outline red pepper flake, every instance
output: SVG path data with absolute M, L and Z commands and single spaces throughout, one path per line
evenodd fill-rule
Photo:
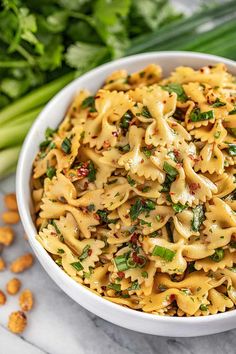
M 142 158 L 141 163 L 144 163 L 144 159 L 143 160 Z
M 81 207 L 82 212 L 83 214 L 87 214 L 88 212 L 88 211 L 87 207 Z
M 170 195 L 175 195 L 175 192 L 169 192 Z
M 82 164 L 82 166 L 77 169 L 77 173 L 78 177 L 82 178 L 87 176 L 89 174 L 88 163 L 89 162 L 86 162 Z
M 129 217 L 129 215 L 127 214 L 124 216 L 127 220 Z
M 120 237 L 116 234 L 118 233 L 114 233 L 115 238 L 119 238 Z
M 105 142 L 104 140 L 103 147 L 105 149 L 107 149 L 111 146 L 109 141 L 107 139 Z
M 175 300 L 175 294 L 171 294 L 169 297 L 169 301 L 172 302 Z
M 191 194 L 195 194 L 195 191 L 201 188 L 200 184 L 198 183 L 191 183 L 189 186 L 190 192 Z
M 176 165 L 177 168 L 181 168 L 182 167 L 182 163 L 178 162 Z
M 92 249 L 89 249 L 88 252 L 88 256 L 91 256 L 92 254 Z
M 118 272 L 117 273 L 118 277 L 122 279 L 125 277 L 125 273 L 121 271 L 120 271 Z
M 115 131 L 113 133 L 112 131 L 112 135 L 115 137 L 118 137 L 118 133 L 119 132 Z
M 101 286 L 101 289 L 104 291 L 106 291 L 106 286 Z
M 92 139 L 95 139 L 99 136 L 94 135 L 93 137 L 92 135 Z
M 133 252 L 132 257 L 133 261 L 138 264 L 142 264 L 141 265 L 146 261 L 144 259 L 138 256 L 136 252 Z
M 130 240 L 132 242 L 130 243 L 137 244 L 138 240 L 138 235 L 135 233 L 134 233 L 131 238 Z
M 96 220 L 100 221 L 100 216 L 98 214 L 94 213 L 93 215 Z

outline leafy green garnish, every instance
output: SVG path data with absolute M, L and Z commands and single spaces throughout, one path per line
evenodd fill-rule
M 83 250 L 79 258 L 80 260 L 81 261 L 82 261 L 88 257 L 89 255 L 90 245 L 86 245 Z
M 114 258 L 114 261 L 118 271 L 124 271 L 129 269 L 129 267 L 127 263 L 127 254 L 123 254 L 125 255 L 121 255 Z
M 193 213 L 193 218 L 191 222 L 191 224 L 192 230 L 198 232 L 200 230 L 200 226 L 201 226 L 204 220 L 204 212 L 203 205 L 199 205 L 192 209 Z
M 214 118 L 214 111 L 211 110 L 206 112 L 201 112 L 199 108 L 195 108 L 190 114 L 190 118 L 192 122 L 195 122 L 207 120 Z
M 130 123 L 133 117 L 133 116 L 132 112 L 128 110 L 123 116 L 120 121 L 120 127 L 125 130 L 128 130 Z M 128 145 L 127 143 L 126 147 Z
M 135 221 L 141 213 L 146 212 L 150 212 L 150 211 L 155 209 L 156 204 L 153 201 L 149 200 L 143 200 L 139 198 L 137 198 L 134 204 L 131 206 L 130 211 L 130 216 L 132 221 Z
M 236 156 L 236 144 L 229 144 L 228 152 L 230 156 Z
M 236 108 L 235 108 L 232 110 L 227 114 L 232 115 L 236 114 Z
M 201 304 L 200 306 L 200 310 L 203 311 L 207 311 L 208 310 L 208 306 L 205 304 Z
M 176 253 L 173 251 L 167 248 L 160 246 L 158 246 L 156 245 L 153 250 L 152 252 L 152 256 L 158 256 L 167 261 L 168 262 L 172 261 L 175 256 Z
M 147 106 L 143 106 L 141 113 L 141 115 L 145 117 L 146 118 L 152 118 L 150 111 L 149 111 Z
M 65 252 L 63 249 L 59 249 L 58 248 L 57 253 L 62 254 L 66 253 Z
M 83 265 L 78 261 L 76 262 L 70 263 L 72 267 L 78 271 L 80 271 L 84 269 Z
M 87 208 L 89 212 L 91 212 L 95 211 L 95 205 L 92 203 L 88 205 Z
M 170 177 L 175 178 L 176 178 L 179 173 L 178 173 L 177 169 L 165 161 L 164 162 L 163 167 L 164 170 Z
M 109 219 L 108 217 L 109 213 L 110 212 L 106 210 L 102 210 L 98 209 L 96 213 L 98 214 L 101 222 L 107 224 L 114 224 L 116 223 L 118 219 Z
M 110 289 L 115 290 L 117 292 L 121 291 L 121 285 L 119 284 L 111 283 L 109 284 L 108 284 L 107 288 Z
M 151 157 L 152 153 L 152 151 L 146 147 L 142 147 L 142 149 L 141 150 L 148 159 Z
M 220 262 L 224 257 L 224 250 L 221 248 L 217 248 L 219 249 L 216 249 L 214 254 L 211 256 L 209 257 L 215 262 Z
M 130 146 L 131 145 L 127 144 L 123 146 L 118 147 L 120 148 L 118 149 L 123 152 L 129 152 L 130 150 Z
M 96 112 L 95 103 L 95 98 L 93 96 L 89 96 L 85 98 L 82 103 L 81 106 L 83 109 L 88 108 L 90 108 L 90 110 L 88 111 L 92 112 Z
M 175 83 L 169 83 L 161 88 L 170 93 L 175 92 L 177 95 L 177 97 L 180 102 L 184 102 L 187 101 L 188 98 L 181 84 Z
M 88 181 L 90 182 L 94 182 L 96 180 L 96 176 L 97 170 L 96 170 L 94 165 L 92 161 L 90 161 L 88 165 L 88 168 L 89 172 L 87 178 L 88 176 Z
M 173 204 L 172 207 L 175 212 L 178 213 L 182 212 L 183 210 L 187 208 L 187 205 L 183 205 L 180 203 L 176 203 L 178 204 Z
M 127 176 L 127 180 L 131 187 L 132 186 L 133 187 L 134 185 L 135 187 L 136 181 L 132 179 L 128 174 Z
M 48 167 L 46 171 L 46 174 L 48 178 L 52 179 L 56 174 L 56 169 L 53 167 Z
M 219 107 L 224 106 L 227 104 L 224 102 L 220 101 L 220 100 L 218 97 L 216 100 L 212 105 L 212 107 L 216 108 Z
M 71 141 L 70 139 L 66 137 L 63 141 L 61 145 L 61 148 L 66 154 L 70 154 L 71 150 Z
M 139 286 L 138 280 L 134 280 L 136 281 L 133 281 L 131 286 L 126 290 L 130 291 L 135 290 L 139 290 L 140 288 L 140 284 Z

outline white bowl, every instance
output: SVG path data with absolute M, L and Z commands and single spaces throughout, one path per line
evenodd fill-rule
M 164 75 L 169 74 L 175 67 L 184 65 L 196 68 L 206 65 L 222 62 L 226 64 L 230 72 L 236 75 L 236 63 L 230 60 L 215 56 L 205 54 L 188 52 L 157 52 L 131 56 L 106 64 L 95 69 L 75 80 L 59 92 L 45 107 L 33 125 L 26 138 L 23 146 L 18 164 L 17 175 L 17 198 L 22 222 L 29 239 L 31 245 L 38 259 L 47 272 L 60 288 L 78 303 L 90 311 L 108 321 L 126 328 L 137 331 L 154 335 L 188 337 L 212 334 L 228 330 L 236 327 L 236 310 L 214 315 L 203 317 L 184 318 L 159 316 L 140 312 L 126 308 L 108 301 L 92 292 L 85 287 L 77 283 L 73 280 L 63 271 L 56 264 L 37 240 L 35 239 L 36 231 L 31 215 L 32 209 L 30 183 L 32 165 L 33 161 L 38 151 L 39 144 L 44 138 L 44 131 L 49 126 L 55 129 L 63 118 L 69 104 L 78 90 L 86 88 L 94 93 L 103 83 L 108 74 L 118 69 L 125 69 L 131 72 L 141 69 L 150 63 L 159 63 L 164 70 Z

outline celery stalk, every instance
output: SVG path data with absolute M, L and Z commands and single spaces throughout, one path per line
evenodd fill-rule
M 15 171 L 19 155 L 21 148 L 21 146 L 16 146 L 3 150 L 4 151 L 0 151 L 0 178 L 2 178 Z

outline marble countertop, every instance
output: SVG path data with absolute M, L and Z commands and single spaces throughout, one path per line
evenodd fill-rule
M 84 309 L 63 293 L 45 272 L 37 260 L 32 268 L 19 276 L 24 288 L 30 288 L 35 296 L 35 305 L 33 309 L 28 315 L 28 325 L 24 333 L 19 336 L 10 333 L 7 329 L 8 314 L 18 309 L 18 296 L 8 296 L 7 303 L 0 308 L 0 354 L 41 354 L 45 353 L 56 354 L 143 354 L 190 354 L 206 353 L 211 354 L 234 354 L 236 346 L 236 330 L 211 336 L 191 338 L 183 338 L 161 337 L 142 334 L 124 329 L 101 319 Z M 22 227 L 19 223 L 16 227 L 16 238 L 14 244 L 4 250 L 2 255 L 8 264 L 17 257 L 30 250 L 30 246 L 24 237 L 24 232 Z M 14 191 L 14 175 L 0 183 L 0 214 L 3 210 L 3 194 Z M 9 271 L 0 272 L 0 289 L 4 289 L 7 281 L 13 277 Z

